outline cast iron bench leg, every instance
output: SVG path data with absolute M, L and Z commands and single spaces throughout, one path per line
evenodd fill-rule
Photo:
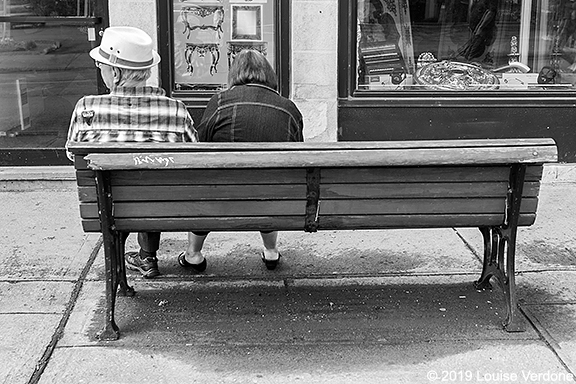
M 118 251 L 121 246 L 122 239 L 119 232 L 115 230 L 112 209 L 113 204 L 109 177 L 108 173 L 101 171 L 95 171 L 95 176 L 97 192 L 100 221 L 103 238 L 103 242 L 105 258 L 106 290 L 106 313 L 105 326 L 103 330 L 97 333 L 97 338 L 101 340 L 117 340 L 119 337 L 119 329 L 116 324 L 114 318 L 114 312 L 118 282 L 118 262 L 119 258 Z
M 515 250 L 517 230 L 526 168 L 525 164 L 511 166 L 508 196 L 506 200 L 506 211 L 503 225 L 498 227 L 486 227 L 480 228 L 484 239 L 484 258 L 482 275 L 475 285 L 476 289 L 485 289 L 490 286 L 489 280 L 493 275 L 497 280 L 504 294 L 507 308 L 507 317 L 503 325 L 508 332 L 521 332 L 525 330 L 525 321 L 519 313 L 515 285 Z
M 490 227 L 479 227 L 480 230 L 483 236 L 484 244 L 483 270 L 480 279 L 474 283 L 476 289 L 484 290 L 492 288 L 489 278 L 498 273 L 497 255 L 498 243 L 498 237 L 495 230 Z
M 104 240 L 105 263 L 106 275 L 106 312 L 105 325 L 104 329 L 97 333 L 97 338 L 106 341 L 117 340 L 119 337 L 119 329 L 115 322 L 114 315 L 117 287 L 118 289 L 118 279 L 116 271 L 117 270 L 118 258 L 115 254 L 118 247 L 119 235 L 104 231 L 109 233 L 103 234 Z
M 118 295 L 123 296 L 127 296 L 131 297 L 135 295 L 135 290 L 128 283 L 126 274 L 125 257 L 124 259 L 125 249 L 125 242 L 129 234 L 128 232 L 120 232 L 120 240 L 118 243 L 118 249 L 116 253 L 117 257 L 117 277 L 119 284 Z
M 506 256 L 506 273 L 507 279 L 503 280 L 501 283 L 507 303 L 508 311 L 508 315 L 504 323 L 505 328 L 509 332 L 521 332 L 525 331 L 525 321 L 519 313 L 515 285 L 515 244 L 517 228 L 509 228 L 504 232 L 508 232 L 505 236 L 505 240 L 501 247 L 502 259 L 505 252 Z
M 518 312 L 517 301 L 515 289 L 515 267 L 514 263 L 515 255 L 515 242 L 511 240 L 511 234 L 507 233 L 513 231 L 496 228 L 489 229 L 481 228 L 482 233 L 485 241 L 484 262 L 483 270 L 480 279 L 474 284 L 477 289 L 491 289 L 490 280 L 492 276 L 496 278 L 501 289 L 504 295 L 507 309 L 507 317 L 504 322 L 504 326 L 508 332 L 522 332 L 526 329 L 524 320 Z

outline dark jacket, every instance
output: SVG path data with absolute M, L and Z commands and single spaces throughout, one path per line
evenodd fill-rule
M 292 101 L 278 94 L 274 89 L 258 84 L 250 84 L 232 87 L 213 96 L 207 106 L 200 124 L 197 128 L 199 136 L 199 141 L 212 142 L 287 142 L 303 141 L 303 123 L 301 113 Z

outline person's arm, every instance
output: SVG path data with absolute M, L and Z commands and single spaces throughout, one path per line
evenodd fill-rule
M 199 140 L 198 133 L 194 126 L 194 124 L 193 120 L 190 116 L 186 119 L 185 134 L 186 134 L 185 141 L 190 142 L 198 142 Z
M 187 109 L 184 103 L 178 100 L 178 107 L 183 111 L 179 112 L 184 114 L 184 133 L 183 138 L 184 142 L 197 142 L 199 141 L 198 137 L 198 133 L 194 125 L 194 122 Z
M 70 161 L 74 161 L 74 155 L 68 151 L 68 144 L 71 142 L 77 141 L 78 131 L 78 125 L 77 123 L 78 115 L 77 111 L 81 109 L 80 107 L 83 103 L 84 99 L 82 97 L 77 103 L 73 111 L 71 118 L 66 145 L 65 143 L 66 154 Z

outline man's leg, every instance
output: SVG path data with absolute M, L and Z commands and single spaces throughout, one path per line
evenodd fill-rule
M 126 252 L 125 257 L 127 267 L 132 270 L 136 270 L 141 272 L 144 278 L 152 278 L 160 275 L 156 255 L 159 248 L 161 232 L 140 232 L 138 235 L 138 243 L 141 249 L 137 252 Z
M 142 259 L 151 258 L 149 257 L 155 258 L 158 250 L 159 249 L 161 233 L 159 232 L 138 232 L 138 243 L 140 247 L 139 254 Z

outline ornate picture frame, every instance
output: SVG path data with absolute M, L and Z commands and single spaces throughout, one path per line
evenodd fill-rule
M 262 5 L 232 5 L 231 8 L 232 21 L 231 40 L 241 40 L 262 41 Z

